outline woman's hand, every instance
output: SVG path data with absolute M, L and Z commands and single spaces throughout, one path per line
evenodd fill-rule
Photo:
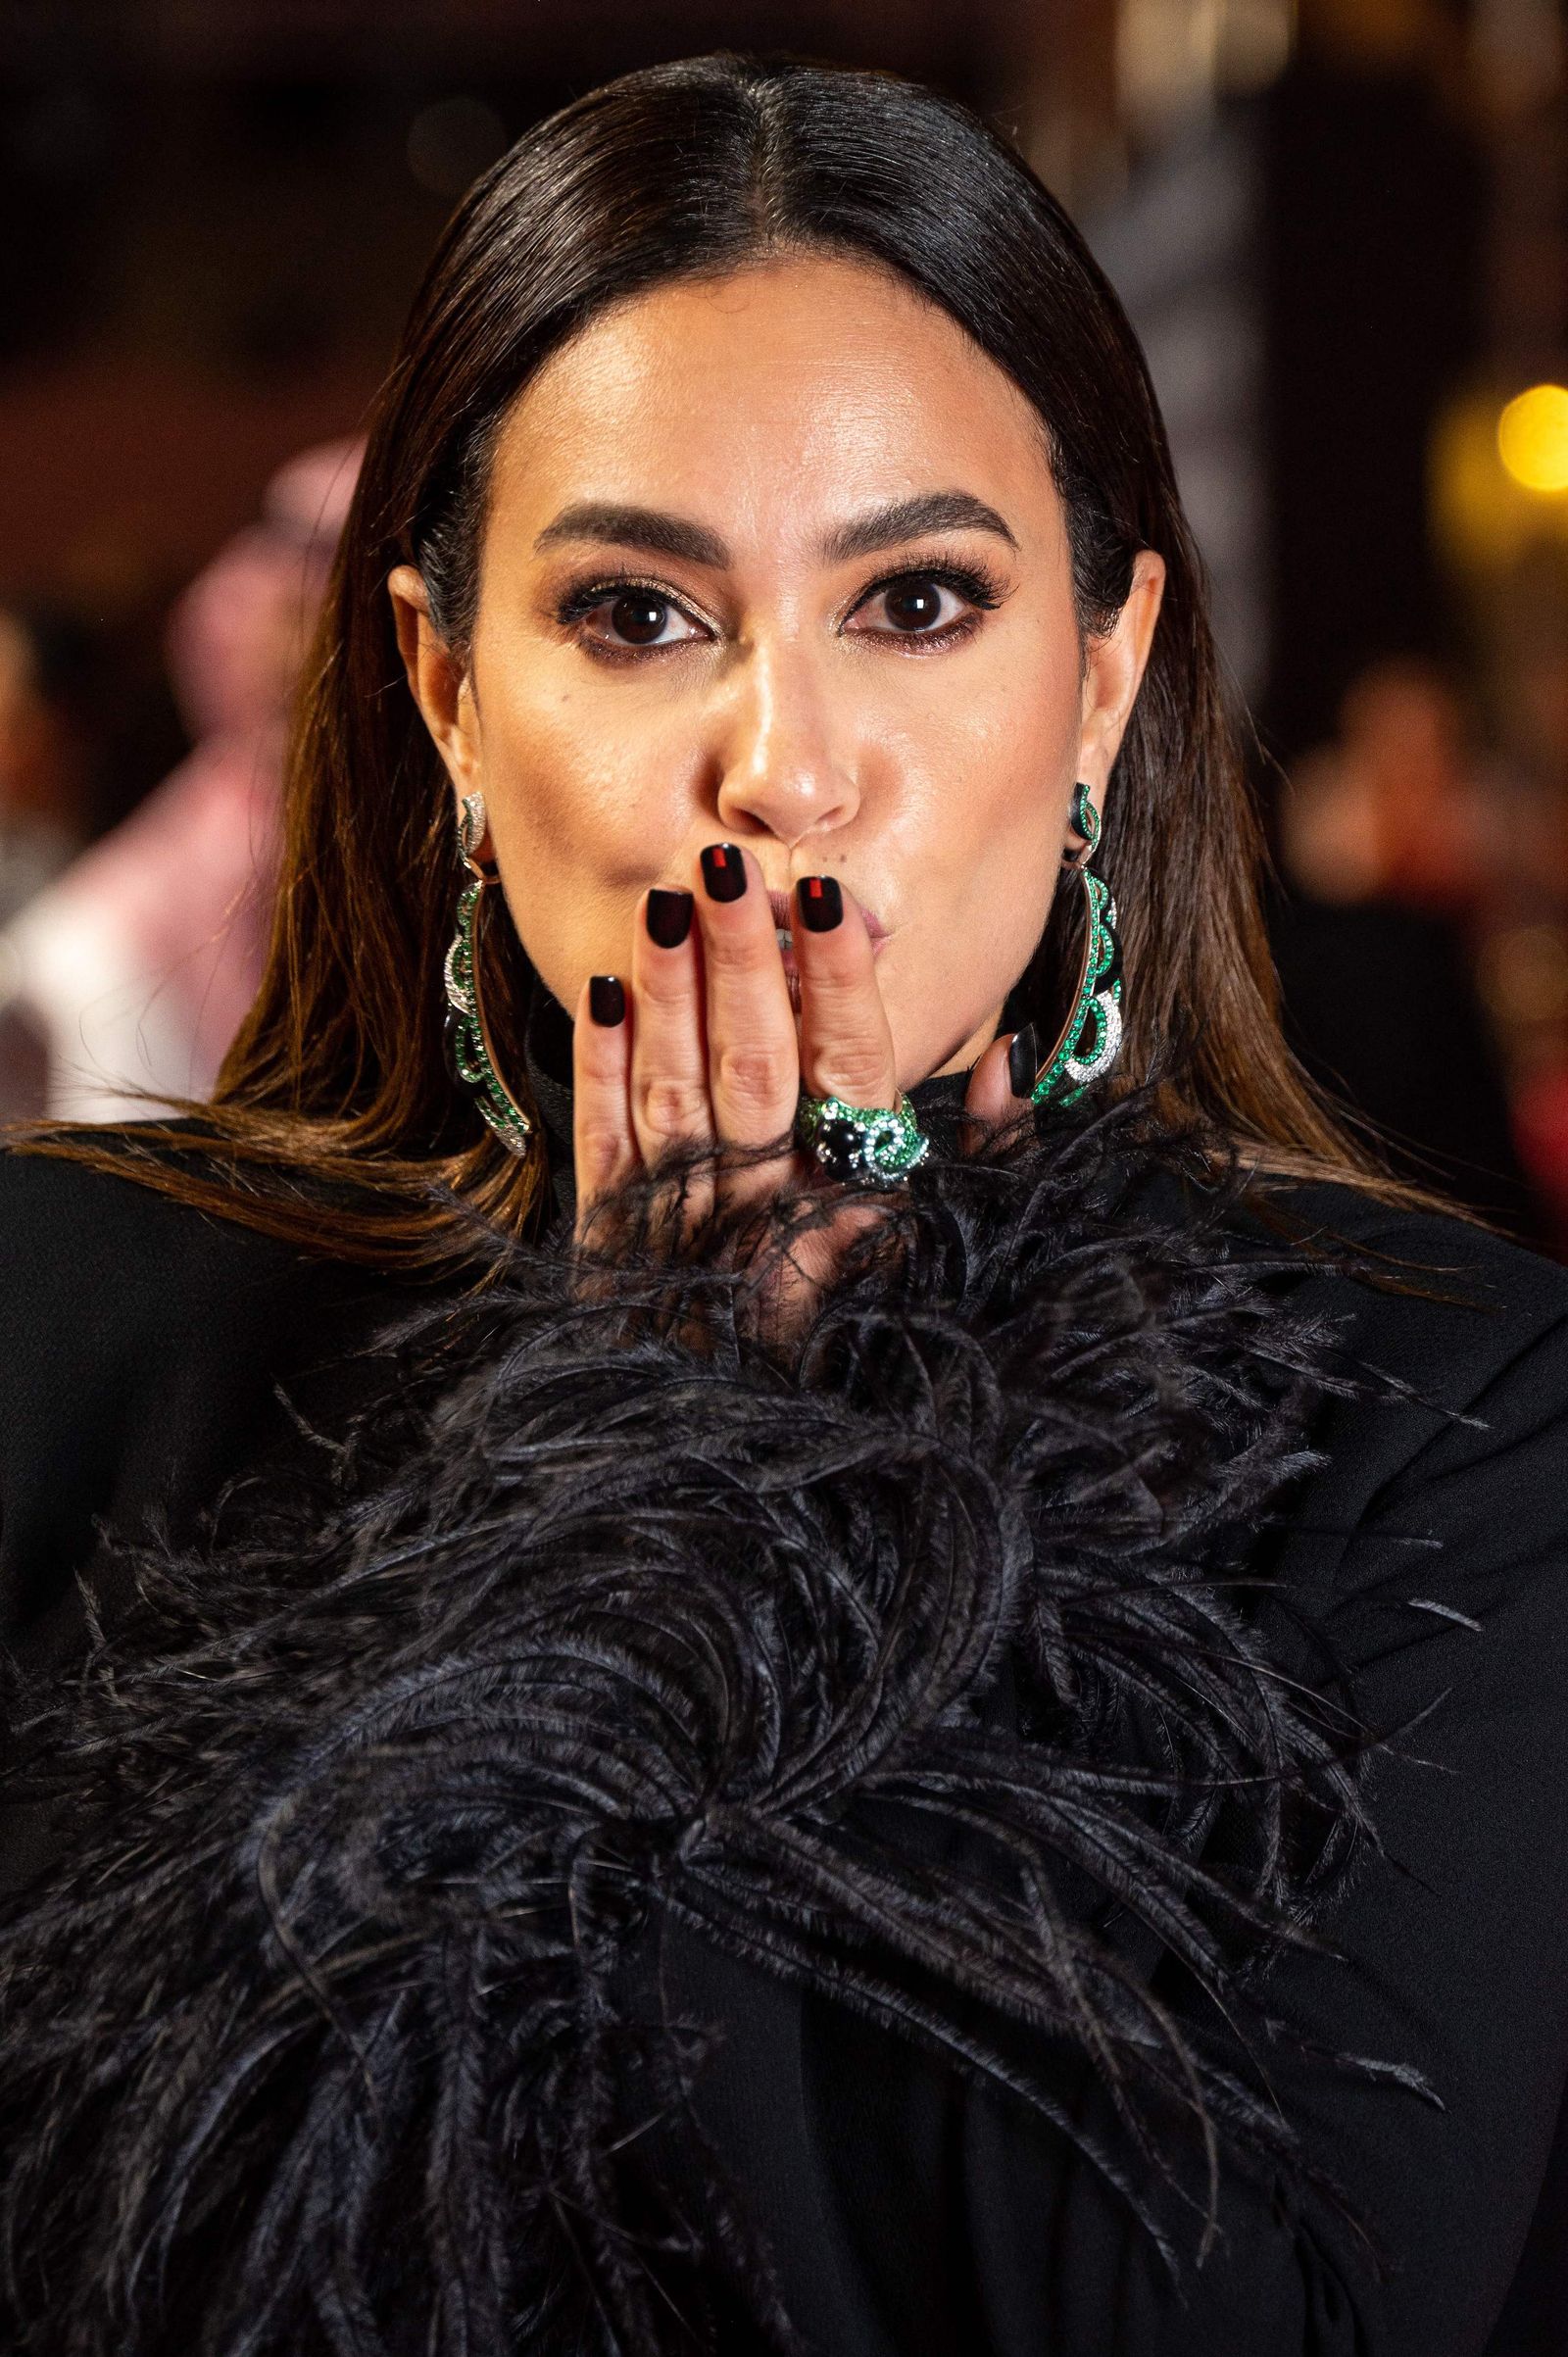
M 831 877 L 808 877 L 796 886 L 792 915 L 793 954 L 799 977 L 799 1032 L 772 908 L 757 860 L 732 844 L 704 851 L 691 889 L 649 891 L 638 913 L 629 979 L 599 976 L 585 986 L 576 1010 L 574 1118 L 579 1236 L 602 1196 L 667 1151 L 713 1145 L 758 1150 L 789 1140 L 802 1088 L 859 1106 L 893 1106 L 899 1095 L 893 1042 L 876 975 L 871 939 L 859 908 Z M 721 1178 L 726 1204 L 760 1200 L 815 1168 L 784 1142 L 779 1153 L 748 1162 Z M 968 1110 L 992 1126 L 1022 1110 L 1008 1084 L 1007 1039 L 1001 1039 L 978 1061 L 964 1102 Z M 712 1207 L 712 1178 L 702 1173 L 689 1181 L 683 1210 L 693 1224 Z M 870 1206 L 850 1206 L 846 1217 L 863 1221 Z

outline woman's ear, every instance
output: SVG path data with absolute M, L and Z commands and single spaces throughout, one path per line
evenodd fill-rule
M 430 616 L 428 593 L 419 571 L 410 565 L 399 565 L 388 574 L 387 591 L 392 601 L 398 643 L 411 691 L 459 796 L 478 790 L 481 784 L 478 713 L 467 669 L 436 631 Z
M 1163 595 L 1167 567 L 1161 555 L 1145 548 L 1136 556 L 1130 592 L 1108 633 L 1088 640 L 1083 687 L 1078 778 L 1089 786 L 1097 804 L 1103 808 L 1104 791 L 1143 679 Z

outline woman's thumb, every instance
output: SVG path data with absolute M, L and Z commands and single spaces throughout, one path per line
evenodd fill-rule
M 1014 1034 L 1003 1034 L 983 1053 L 972 1072 L 965 1096 L 965 1111 L 981 1126 L 976 1136 L 1016 1123 L 1024 1114 L 1037 1068 L 1038 1048 L 1033 1024 Z

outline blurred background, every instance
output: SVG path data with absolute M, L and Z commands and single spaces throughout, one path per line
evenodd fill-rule
M 1013 137 L 1077 218 L 1143 334 L 1213 587 L 1220 634 L 1273 836 L 1271 920 L 1296 1046 L 1412 1172 L 1568 1257 L 1568 44 L 1557 0 L 790 0 L 789 6 L 674 0 L 10 0 L 0 73 L 0 1113 L 145 1110 L 133 1092 L 203 1093 L 252 989 L 265 926 L 283 710 L 356 466 L 356 436 L 430 244 L 458 194 L 530 121 L 622 69 L 718 46 L 781 48 L 918 74 L 972 102 Z

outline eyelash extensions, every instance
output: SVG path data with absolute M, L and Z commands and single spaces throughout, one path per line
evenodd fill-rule
M 934 583 L 963 597 L 976 613 L 956 618 L 935 630 L 916 632 L 880 631 L 874 635 L 892 639 L 904 650 L 917 653 L 952 645 L 971 635 L 978 625 L 978 612 L 993 610 L 1003 602 L 1004 587 L 996 575 L 979 564 L 960 564 L 946 558 L 929 562 L 906 562 L 865 586 L 851 610 L 852 614 L 876 596 L 906 582 Z M 597 608 L 614 597 L 641 592 L 692 617 L 682 600 L 664 584 L 646 576 L 624 573 L 586 582 L 567 592 L 555 607 L 555 618 L 563 628 L 575 628 Z M 578 642 L 599 661 L 623 662 L 664 655 L 691 641 L 642 647 L 587 637 L 578 631 Z

